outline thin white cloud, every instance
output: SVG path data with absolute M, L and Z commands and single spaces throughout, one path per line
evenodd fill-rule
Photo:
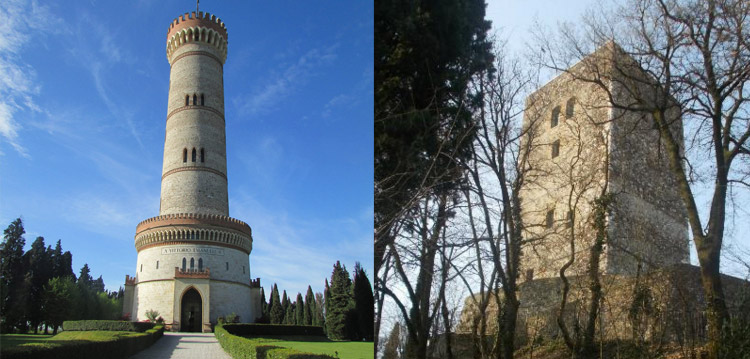
M 14 115 L 19 111 L 41 111 L 32 98 L 40 92 L 40 87 L 36 82 L 36 77 L 34 69 L 23 61 L 20 55 L 22 50 L 32 39 L 36 35 L 51 31 L 56 26 L 63 27 L 60 19 L 53 17 L 48 8 L 39 4 L 35 1 L 30 2 L 18 0 L 5 0 L 0 3 L 0 33 L 4 34 L 0 38 L 0 135 L 6 141 L 20 154 L 25 157 L 30 157 L 21 142 L 19 132 L 23 129 Z
M 303 55 L 295 62 L 273 73 L 269 78 L 267 82 L 250 95 L 248 100 L 242 100 L 249 97 L 246 94 L 235 98 L 234 103 L 238 108 L 240 113 L 247 114 L 254 114 L 266 112 L 275 105 L 281 102 L 303 84 L 316 74 L 317 69 L 330 64 L 336 59 L 335 49 L 339 46 L 335 45 L 324 48 L 318 48 L 312 49 Z
M 315 292 L 322 292 L 325 278 L 330 277 L 334 263 L 338 260 L 347 267 L 351 274 L 355 261 L 361 261 L 366 268 L 371 268 L 372 256 L 372 233 L 366 229 L 371 220 L 363 221 L 358 218 L 349 218 L 325 220 L 313 219 L 307 221 L 290 218 L 285 211 L 265 206 L 253 198 L 243 194 L 240 201 L 229 203 L 232 210 L 232 216 L 245 221 L 253 228 L 254 246 L 250 259 L 253 277 L 259 277 L 268 294 L 273 283 L 277 283 L 280 289 L 286 289 L 289 294 L 304 293 L 310 284 Z

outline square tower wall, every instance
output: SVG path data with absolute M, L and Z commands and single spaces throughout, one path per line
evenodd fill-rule
M 615 202 L 607 219 L 608 240 L 601 257 L 600 268 L 604 273 L 635 274 L 641 267 L 645 270 L 688 261 L 688 252 L 686 211 L 679 197 L 674 179 L 670 172 L 664 146 L 647 112 L 617 108 L 623 105 L 630 107 L 639 100 L 657 98 L 654 83 L 616 44 L 610 42 L 557 77 L 528 97 L 523 127 L 526 133 L 521 145 L 529 151 L 524 157 L 525 183 L 520 192 L 525 233 L 522 262 L 522 280 L 559 276 L 559 271 L 574 253 L 574 260 L 566 275 L 581 275 L 586 271 L 589 261 L 589 251 L 595 239 L 593 220 L 593 201 L 606 192 L 614 195 Z M 668 116 L 682 144 L 682 126 L 679 117 L 679 109 L 675 107 Z

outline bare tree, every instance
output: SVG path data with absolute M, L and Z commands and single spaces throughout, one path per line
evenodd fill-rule
M 475 82 L 478 93 L 484 94 L 484 103 L 478 117 L 478 131 L 471 159 L 465 163 L 467 188 L 463 191 L 466 204 L 465 218 L 468 223 L 473 254 L 472 264 L 476 269 L 472 272 L 473 278 L 466 278 L 463 271 L 458 271 L 470 292 L 468 300 L 470 317 L 468 325 L 471 331 L 475 358 L 493 357 L 502 358 L 512 358 L 515 344 L 517 315 L 520 303 L 517 296 L 523 228 L 519 190 L 526 179 L 523 171 L 526 148 L 521 145 L 521 138 L 529 133 L 522 131 L 520 118 L 525 106 L 524 101 L 533 84 L 534 77 L 529 69 L 523 67 L 519 59 L 507 56 L 503 51 L 504 43 L 498 40 L 495 49 L 495 72 L 488 73 Z M 491 335 L 495 336 L 494 344 L 490 345 L 486 338 Z M 471 289 L 478 283 L 479 288 L 476 293 Z
M 750 77 L 750 3 L 740 0 L 679 1 L 675 0 L 633 0 L 611 12 L 593 13 L 584 19 L 584 36 L 579 36 L 572 28 L 563 28 L 557 43 L 541 38 L 545 65 L 557 70 L 566 71 L 573 59 L 581 59 L 591 51 L 591 45 L 600 45 L 612 39 L 623 47 L 614 45 L 615 57 L 633 59 L 613 62 L 613 67 L 590 72 L 587 76 L 578 75 L 580 80 L 598 84 L 608 93 L 613 107 L 629 111 L 638 111 L 647 115 L 665 145 L 670 171 L 676 180 L 681 198 L 687 210 L 690 232 L 698 253 L 703 288 L 707 306 L 709 358 L 717 358 L 721 341 L 721 329 L 728 314 L 719 273 L 722 243 L 724 238 L 728 185 L 736 180 L 732 175 L 733 165 L 749 155 L 750 121 L 745 87 Z M 689 123 L 696 148 L 706 150 L 714 157 L 708 171 L 713 184 L 713 193 L 707 219 L 701 219 L 690 177 L 692 169 L 681 147 L 681 133 L 676 132 L 675 117 Z

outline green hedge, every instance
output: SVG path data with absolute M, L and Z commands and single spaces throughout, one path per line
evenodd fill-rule
M 54 337 L 50 338 L 48 343 L 29 343 L 6 349 L 2 351 L 2 359 L 38 358 L 73 359 L 94 359 L 101 358 L 114 359 L 127 358 L 136 353 L 149 347 L 163 335 L 164 328 L 160 326 L 142 333 L 132 333 L 125 337 L 121 337 L 106 341 L 70 340 L 54 340 Z
M 265 335 L 278 336 L 326 336 L 321 326 L 308 326 L 288 325 L 268 324 L 246 323 L 243 324 L 224 324 L 224 328 L 232 334 L 240 336 L 261 336 Z
M 77 321 L 63 321 L 63 330 L 68 331 L 124 331 L 143 332 L 152 328 L 156 325 L 154 323 L 146 322 L 134 322 L 110 320 L 81 320 Z
M 231 326 L 229 325 L 220 326 L 218 324 L 215 328 L 215 335 L 223 349 L 235 359 L 333 359 L 334 357 L 324 354 L 305 353 L 292 349 L 272 345 L 253 339 L 246 338 L 234 335 L 224 328 Z

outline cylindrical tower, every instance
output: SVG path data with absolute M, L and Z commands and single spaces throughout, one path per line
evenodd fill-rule
M 213 17 L 199 13 L 197 17 L 174 21 L 170 27 L 167 36 L 167 58 L 171 66 L 160 206 L 160 215 L 179 213 L 198 213 L 228 215 L 227 180 L 223 80 L 223 67 L 227 52 L 227 32 L 223 23 Z
M 244 322 L 252 322 L 260 315 L 259 296 L 259 279 L 250 280 L 249 255 L 252 249 L 252 231 L 245 222 L 229 217 L 228 206 L 223 79 L 223 67 L 227 52 L 227 31 L 222 21 L 207 13 L 195 12 L 176 18 L 168 27 L 166 53 L 171 69 L 166 124 L 159 216 L 143 220 L 136 228 L 135 242 L 138 258 L 136 277 L 126 279 L 126 295 L 123 313 L 131 313 L 131 319 L 144 320 L 148 310 L 157 310 L 172 330 L 193 331 L 207 331 L 217 317 L 235 313 Z

